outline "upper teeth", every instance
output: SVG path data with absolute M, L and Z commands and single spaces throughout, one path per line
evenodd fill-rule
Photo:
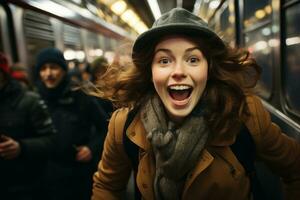
M 173 85 L 175 86 L 170 86 L 170 89 L 175 90 L 185 90 L 191 88 L 189 86 L 183 85 Z

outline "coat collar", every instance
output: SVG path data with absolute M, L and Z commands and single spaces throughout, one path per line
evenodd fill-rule
M 137 145 L 143 150 L 141 151 L 149 152 L 151 149 L 150 142 L 147 140 L 146 135 L 147 134 L 142 122 L 139 116 L 139 114 L 137 114 L 130 125 L 129 126 L 126 132 L 127 135 L 130 140 Z M 213 161 L 214 157 L 205 149 L 204 149 L 200 159 L 199 160 L 199 161 L 193 170 L 188 174 L 186 183 L 185 184 L 183 192 L 183 196 L 185 195 L 188 189 L 192 183 L 200 173 L 204 171 Z M 151 181 L 154 181 L 150 178 L 148 178 L 149 184 L 152 185 Z M 153 162 L 151 167 L 155 167 Z M 146 164 L 142 162 L 144 160 L 141 160 L 142 164 Z M 141 168 L 146 169 L 146 166 Z M 150 171 L 152 170 L 148 169 L 151 170 L 147 173 L 151 174 Z
M 138 113 L 134 118 L 132 122 L 129 126 L 126 131 L 126 134 L 130 140 L 138 146 L 145 151 L 149 151 L 150 149 L 150 143 L 147 139 L 146 136 L 147 134 L 140 117 L 140 113 Z
M 147 140 L 146 135 L 147 134 L 140 117 L 140 116 L 139 112 L 134 118 L 132 122 L 129 126 L 127 130 L 126 129 L 126 134 L 130 140 L 140 147 L 142 149 L 146 151 L 150 149 L 150 142 Z M 221 135 L 217 137 L 210 142 L 210 145 L 215 146 L 228 146 L 232 145 L 235 141 L 236 137 L 236 134 L 234 133 L 232 134 Z

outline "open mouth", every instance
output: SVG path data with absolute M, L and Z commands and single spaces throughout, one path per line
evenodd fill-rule
M 168 90 L 168 92 L 172 99 L 176 100 L 177 101 L 182 101 L 189 98 L 192 92 L 193 88 L 191 86 L 185 85 L 171 85 L 173 86 L 169 86 L 167 90 Z

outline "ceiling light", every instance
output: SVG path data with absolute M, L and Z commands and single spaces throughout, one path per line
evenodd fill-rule
M 128 23 L 130 23 L 128 22 L 132 20 L 137 21 L 137 17 L 138 18 L 136 14 L 130 9 L 126 10 L 121 16 L 121 19 L 126 22 Z
M 142 21 L 140 21 L 135 25 L 134 29 L 140 34 L 146 31 L 148 28 Z
M 112 4 L 111 8 L 110 6 L 111 9 L 115 14 L 120 15 L 126 10 L 127 6 L 127 5 L 124 1 L 120 0 L 122 1 L 118 1 Z

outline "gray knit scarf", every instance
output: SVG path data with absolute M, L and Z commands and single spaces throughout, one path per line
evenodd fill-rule
M 185 121 L 179 126 L 170 121 L 167 120 L 163 106 L 158 96 L 154 96 L 148 100 L 141 110 L 142 122 L 147 132 L 147 137 L 151 144 L 155 156 L 156 166 L 156 172 L 154 182 L 154 191 L 156 200 L 175 200 L 180 199 L 183 187 L 187 173 L 192 170 L 195 166 L 206 143 L 208 136 L 208 129 L 201 112 L 197 112 L 193 111 Z

